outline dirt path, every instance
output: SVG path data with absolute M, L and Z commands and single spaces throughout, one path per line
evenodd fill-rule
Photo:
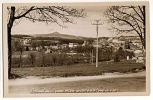
M 44 79 L 40 77 L 31 76 L 29 77 L 18 79 L 13 80 L 9 80 L 9 86 L 13 86 L 26 85 L 42 84 L 51 83 L 57 83 L 64 82 L 79 81 L 90 80 L 101 79 L 116 78 L 120 78 L 125 77 L 123 78 L 130 77 L 136 77 L 145 76 L 146 74 L 146 73 L 144 70 L 143 72 L 133 73 L 126 74 L 120 73 L 105 73 L 104 75 L 92 76 L 83 76 L 69 77 L 65 78 L 61 77 L 45 78 Z

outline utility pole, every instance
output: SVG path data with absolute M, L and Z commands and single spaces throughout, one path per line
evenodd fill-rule
M 98 67 L 98 31 L 99 25 L 101 25 L 103 24 L 99 22 L 102 20 L 96 20 L 94 21 L 96 22 L 91 25 L 96 25 L 97 36 L 97 40 L 96 53 L 96 67 Z

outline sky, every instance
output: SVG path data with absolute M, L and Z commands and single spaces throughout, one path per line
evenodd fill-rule
M 104 17 L 104 13 L 107 8 L 107 6 L 96 6 L 88 5 L 90 6 L 83 5 L 85 6 L 71 6 L 77 8 L 77 9 L 81 8 L 85 9 L 86 14 L 87 12 L 87 17 L 83 18 L 80 18 L 74 19 L 74 23 L 76 24 L 65 24 L 66 28 L 61 27 L 54 23 L 48 24 L 41 22 L 36 22 L 34 23 L 28 20 L 22 19 L 19 23 L 14 25 L 12 29 L 12 34 L 25 34 L 29 35 L 36 34 L 47 34 L 49 33 L 58 32 L 62 34 L 66 34 L 79 36 L 88 37 L 96 37 L 96 26 L 91 24 L 94 23 L 94 20 L 100 19 L 103 25 L 99 25 L 99 37 L 109 37 L 116 36 L 116 35 L 113 31 L 107 30 L 111 28 L 110 24 L 106 23 L 106 18 Z

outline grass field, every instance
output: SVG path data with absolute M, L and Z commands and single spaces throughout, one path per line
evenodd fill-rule
M 36 67 L 20 68 L 12 68 L 12 73 L 16 74 L 22 77 L 31 76 L 46 76 L 50 77 L 54 76 L 52 77 L 58 76 L 62 77 L 75 76 L 85 76 L 102 75 L 104 73 L 119 72 L 123 73 L 133 71 L 135 69 L 141 69 L 145 66 L 143 64 L 139 63 L 132 63 L 125 61 L 123 62 L 99 62 L 99 67 L 97 68 L 96 69 L 95 64 L 87 64 L 89 63 L 83 64 L 77 64 L 66 66 L 67 65 L 62 66 L 58 66 L 44 67 Z

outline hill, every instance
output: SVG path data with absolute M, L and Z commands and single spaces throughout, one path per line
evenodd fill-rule
M 74 35 L 62 34 L 58 32 L 52 32 L 54 33 L 44 34 L 36 34 L 31 36 L 36 37 L 50 37 L 55 38 L 68 39 L 72 39 L 79 40 L 86 39 L 86 37 L 76 36 Z

